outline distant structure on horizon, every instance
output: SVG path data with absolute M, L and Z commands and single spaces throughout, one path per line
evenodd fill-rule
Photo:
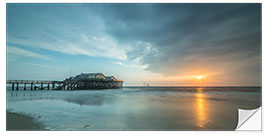
M 123 81 L 121 80 L 116 79 L 114 76 L 106 76 L 102 73 L 82 73 L 74 77 L 70 77 L 61 82 L 57 88 L 55 89 L 57 90 L 64 89 L 62 88 L 74 90 L 77 89 L 113 89 L 122 88 L 123 86 Z
M 143 83 L 143 87 L 150 87 L 150 83 L 144 82 Z
M 38 80 L 7 80 L 6 84 L 11 84 L 12 86 L 12 90 L 19 90 L 19 84 L 23 84 L 24 86 L 23 90 L 27 90 L 27 85 L 30 85 L 30 90 L 38 90 L 36 89 L 43 90 L 45 89 L 50 90 L 51 88 L 54 90 L 78 90 L 97 89 L 115 89 L 122 88 L 123 86 L 123 81 L 117 79 L 113 76 L 105 76 L 104 74 L 100 73 L 81 73 L 81 74 L 74 76 L 76 77 L 71 77 L 67 78 L 63 81 L 58 81 Z M 47 86 L 43 86 L 47 84 Z

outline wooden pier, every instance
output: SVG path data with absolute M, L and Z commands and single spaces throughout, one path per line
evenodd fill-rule
M 58 81 L 38 80 L 7 80 L 6 84 L 11 84 L 12 90 L 19 90 L 19 86 L 23 84 L 23 90 L 26 90 L 28 84 L 30 90 L 46 90 L 44 89 L 51 90 L 49 89 L 56 90 L 81 90 L 100 89 L 115 89 L 122 88 L 123 86 L 123 81 L 117 79 L 113 76 L 105 76 L 101 73 L 83 73 L 73 77 L 69 77 L 62 81 Z
M 19 86 L 22 85 L 24 86 L 23 89 L 24 90 L 25 90 L 28 88 L 25 86 L 29 85 L 30 85 L 30 90 L 41 90 L 48 89 L 46 90 L 54 89 L 62 82 L 60 81 L 55 81 L 39 80 L 7 80 L 6 84 L 10 84 L 13 86 L 11 86 L 12 88 L 10 89 L 15 90 L 19 90 Z

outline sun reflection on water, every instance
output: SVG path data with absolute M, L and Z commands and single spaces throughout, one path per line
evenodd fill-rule
M 205 101 L 204 97 L 205 99 L 205 95 L 202 93 L 202 89 L 200 89 L 196 95 L 196 113 L 198 122 L 198 126 L 202 128 L 205 127 L 207 120 L 206 122 L 207 118 L 206 107 Z

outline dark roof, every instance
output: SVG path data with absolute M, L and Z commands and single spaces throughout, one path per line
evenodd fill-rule
M 81 74 L 88 75 L 96 75 L 100 74 L 104 75 L 101 73 L 83 73 Z

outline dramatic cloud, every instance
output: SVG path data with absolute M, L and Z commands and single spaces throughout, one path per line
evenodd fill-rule
M 48 4 L 44 5 L 40 4 L 8 4 L 7 9 L 7 26 L 8 44 L 38 48 L 74 55 L 85 55 L 93 57 L 103 57 L 113 59 L 115 64 L 127 67 L 137 67 L 153 73 L 157 73 L 165 78 L 183 77 L 193 75 L 203 74 L 211 76 L 212 83 L 218 85 L 261 85 L 261 4 L 256 4 L 251 4 Z
M 103 21 L 97 17 L 88 12 L 83 10 L 83 8 L 75 6 L 76 7 L 65 5 L 66 4 L 60 5 L 15 5 L 13 6 L 8 6 L 8 44 L 14 44 L 27 46 L 29 47 L 40 48 L 63 53 L 76 55 L 77 54 L 92 56 L 99 56 L 117 59 L 126 59 L 125 51 L 129 48 L 124 48 L 117 44 L 117 41 L 111 38 L 110 36 L 103 32 Z
M 102 13 L 105 14 L 106 24 L 109 24 L 107 30 L 114 38 L 123 43 L 140 41 L 149 43 L 153 49 L 148 53 L 142 55 L 144 49 L 133 50 L 127 53 L 128 59 L 140 58 L 142 64 L 148 64 L 147 70 L 169 76 L 181 76 L 191 74 L 210 74 L 217 80 L 223 80 L 234 82 L 233 84 L 243 84 L 246 82 L 253 82 L 253 84 L 260 84 L 261 46 L 261 11 L 260 4 L 174 4 L 146 5 L 134 4 L 136 5 L 123 5 L 113 6 Z

